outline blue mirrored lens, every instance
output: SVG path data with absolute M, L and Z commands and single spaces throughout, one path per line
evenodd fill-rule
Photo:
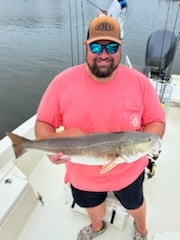
M 95 43 L 94 41 L 94 43 L 90 43 L 89 45 L 92 53 L 94 54 L 98 54 L 102 53 L 103 49 L 105 48 L 105 49 L 108 54 L 113 54 L 117 52 L 119 45 L 118 43 L 109 43 L 104 45 L 99 43 Z
M 102 45 L 98 43 L 90 43 L 90 48 L 92 53 L 96 54 L 100 54 L 103 50 L 103 45 Z
M 119 45 L 118 43 L 112 43 L 105 45 L 106 51 L 108 54 L 113 54 L 117 52 Z

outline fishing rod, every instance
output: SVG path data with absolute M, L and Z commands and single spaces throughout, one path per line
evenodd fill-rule
M 100 7 L 89 0 L 86 1 L 90 3 L 88 4 L 90 4 L 101 11 L 102 12 L 104 12 L 104 9 L 100 8 Z
M 74 61 L 73 46 L 73 41 L 72 26 L 72 14 L 70 0 L 69 0 L 68 5 L 69 9 L 69 13 L 70 25 L 70 41 L 71 55 L 71 65 L 73 66 L 74 65 Z
M 161 50 L 159 66 L 159 69 L 161 69 L 162 65 L 162 59 L 163 53 L 165 46 L 166 37 L 167 37 L 166 35 L 168 30 L 167 29 L 170 13 L 170 8 L 171 2 L 169 2 L 166 18 L 164 30 L 164 35 L 162 41 L 163 39 Z M 177 11 L 175 20 L 173 30 L 171 38 L 171 44 L 174 40 L 174 36 L 175 36 L 177 40 L 176 41 L 175 45 L 174 54 L 175 56 L 175 52 L 176 52 L 179 41 L 179 32 L 177 36 L 176 34 L 176 27 L 179 14 L 180 4 L 179 5 Z M 169 62 L 169 67 L 167 67 L 166 76 L 164 76 L 169 78 L 171 71 L 173 62 L 173 58 L 170 64 Z M 170 79 L 166 79 L 166 81 L 168 80 Z
M 161 49 L 160 58 L 159 67 L 160 71 L 162 67 L 162 60 L 163 52 L 165 47 L 165 43 L 167 28 L 169 18 L 170 10 L 170 3 L 169 1 L 167 12 L 165 24 L 163 36 Z M 161 74 L 161 70 L 159 73 L 160 74 Z
M 175 33 L 176 28 L 179 15 L 180 9 L 180 4 L 178 4 L 178 7 L 176 16 L 174 26 L 173 32 Z
M 176 35 L 176 27 L 179 14 L 180 7 L 180 3 L 178 6 L 178 7 L 174 24 L 173 31 L 173 35 L 171 37 L 171 42 L 174 42 L 174 38 L 176 39 L 175 41 L 175 45 L 173 57 L 167 68 L 165 78 L 165 82 L 163 81 L 162 81 L 159 93 L 160 97 L 160 101 L 163 102 L 163 101 L 167 86 L 166 82 L 170 80 L 171 71 L 173 63 L 173 59 L 177 49 L 180 39 L 180 30 Z M 161 52 L 161 58 L 162 60 L 162 53 L 164 49 L 165 45 L 165 41 L 167 28 L 167 24 L 169 19 L 170 3 L 169 2 L 168 10 L 166 18 L 166 21 L 164 34 L 162 47 Z M 161 68 L 161 59 L 160 61 L 160 65 L 159 67 Z
M 86 34 L 85 25 L 85 21 L 84 6 L 84 2 L 85 1 L 81 0 L 81 8 L 82 22 L 82 34 L 83 32 L 82 37 L 82 43 L 84 41 Z M 83 46 L 82 51 L 82 59 L 84 62 L 85 56 L 85 49 Z
M 78 12 L 77 1 L 75 1 L 75 13 L 76 27 L 76 39 L 77 43 L 76 41 L 77 49 L 77 63 L 80 64 L 79 48 L 79 31 L 78 16 Z

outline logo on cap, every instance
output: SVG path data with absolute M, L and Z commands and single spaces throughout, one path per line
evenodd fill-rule
M 114 29 L 112 25 L 108 23 L 101 23 L 94 28 L 98 31 L 112 31 Z

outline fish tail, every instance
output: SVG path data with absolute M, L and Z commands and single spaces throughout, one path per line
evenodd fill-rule
M 25 150 L 23 146 L 23 141 L 24 143 L 25 138 L 22 137 L 15 134 L 11 132 L 8 132 L 6 133 L 9 138 L 10 138 L 12 142 L 12 146 L 14 151 L 15 157 L 17 158 L 22 155 L 25 151 Z

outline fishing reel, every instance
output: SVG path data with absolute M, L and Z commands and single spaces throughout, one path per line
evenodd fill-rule
M 156 169 L 156 161 L 158 158 L 161 152 L 161 150 L 159 150 L 159 151 L 151 153 L 152 154 L 148 154 L 148 157 L 147 155 L 149 162 L 146 168 L 147 169 L 146 174 L 148 179 L 153 177 L 155 175 Z

